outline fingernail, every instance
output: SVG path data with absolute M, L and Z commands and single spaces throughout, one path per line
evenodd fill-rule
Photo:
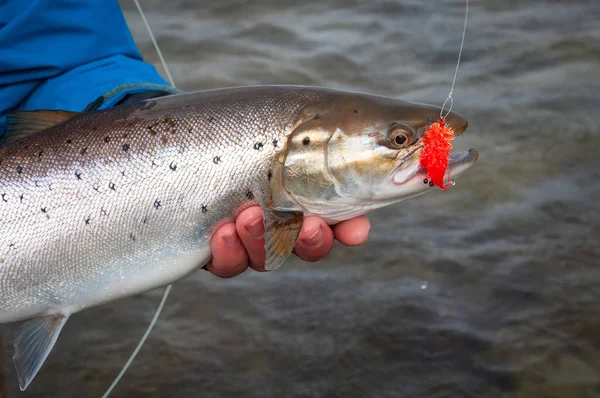
M 228 247 L 236 247 L 240 245 L 242 243 L 241 242 L 236 233 L 234 232 L 230 234 L 223 237 L 223 238 L 225 242 Z
M 302 239 L 302 243 L 309 247 L 315 248 L 318 247 L 323 244 L 323 233 L 321 227 L 319 227 L 311 234 L 307 237 Z
M 264 224 L 262 218 L 258 218 L 258 219 L 254 221 L 246 227 L 246 228 L 248 232 L 253 238 L 258 239 L 262 239 L 264 236 Z

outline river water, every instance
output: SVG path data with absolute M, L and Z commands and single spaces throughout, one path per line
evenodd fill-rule
M 472 1 L 464 52 L 455 92 L 455 109 L 469 118 L 470 128 L 455 144 L 459 149 L 478 148 L 481 160 L 446 192 L 438 191 L 371 213 L 371 239 L 361 248 L 335 247 L 329 258 L 315 265 L 292 259 L 276 272 L 261 274 L 250 271 L 232 280 L 221 280 L 203 271 L 177 283 L 155 330 L 113 397 L 432 397 L 552 397 L 600 397 L 600 95 L 600 6 L 597 1 Z M 142 2 L 179 88 L 191 90 L 253 84 L 306 84 L 361 91 L 438 104 L 446 98 L 454 71 L 464 16 L 464 1 L 378 0 L 232 1 L 150 0 Z M 11 363 L 6 365 L 9 397 L 99 397 L 124 363 L 150 321 L 163 291 L 155 291 L 73 315 L 49 358 L 26 393 L 19 393 Z M 134 5 L 121 1 L 136 40 L 147 60 L 160 65 Z M 17 327 L 4 329 L 6 358 L 13 354 L 8 335 Z

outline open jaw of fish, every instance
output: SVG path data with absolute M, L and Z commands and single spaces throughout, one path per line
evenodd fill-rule
M 251 204 L 260 204 L 264 213 L 266 270 L 276 269 L 292 252 L 305 214 L 319 215 L 332 224 L 434 189 L 423 181 L 427 172 L 419 166 L 423 134 L 440 113 L 439 107 L 401 101 L 392 98 L 312 87 L 290 86 L 257 86 L 213 90 L 169 96 L 106 110 L 80 114 L 57 111 L 18 112 L 9 116 L 9 140 L 0 150 L 0 323 L 26 320 L 16 338 L 14 359 L 21 389 L 25 389 L 42 366 L 69 316 L 84 309 L 172 283 L 205 265 L 211 259 L 210 240 L 217 226 Z M 454 179 L 477 161 L 477 153 L 473 151 L 452 155 L 449 170 Z M 454 111 L 445 119 L 458 135 L 466 129 L 467 121 Z
M 404 187 L 408 190 L 413 189 L 417 195 L 427 192 L 420 189 L 423 184 L 433 185 L 427 180 L 427 169 L 421 165 L 416 164 L 411 168 L 405 168 L 395 173 L 392 179 L 393 184 Z M 479 156 L 478 152 L 473 149 L 466 151 L 452 153 L 449 158 L 447 171 L 445 175 L 444 185 L 447 185 L 453 181 L 453 178 L 461 174 L 473 165 L 477 160 Z

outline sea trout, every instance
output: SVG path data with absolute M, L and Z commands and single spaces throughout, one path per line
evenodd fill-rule
M 372 95 L 301 86 L 260 86 L 213 90 L 168 96 L 106 110 L 78 114 L 59 111 L 18 112 L 9 116 L 9 142 L 0 148 L 0 323 L 26 320 L 15 342 L 15 363 L 21 389 L 25 389 L 42 366 L 69 316 L 87 308 L 173 283 L 210 262 L 210 239 L 217 226 L 251 204 L 259 204 L 264 212 L 266 270 L 276 269 L 291 253 L 305 215 L 318 215 L 333 224 L 423 193 L 432 189 L 424 180 L 428 172 L 419 163 L 423 133 L 440 115 L 440 108 Z M 478 155 L 475 150 L 451 155 L 449 167 L 453 179 L 475 163 Z M 445 118 L 457 136 L 467 128 L 467 121 L 454 111 Z

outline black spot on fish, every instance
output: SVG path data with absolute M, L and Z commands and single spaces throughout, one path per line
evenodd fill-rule
M 87 146 L 86 148 L 85 146 L 83 149 L 82 147 L 81 154 L 82 155 L 83 155 L 87 154 L 88 150 Z
M 424 184 L 428 184 L 429 181 L 428 178 L 425 178 L 423 181 Z
M 157 199 L 156 201 L 155 199 L 154 206 L 157 210 L 158 209 L 161 207 L 161 202 Z
M 147 224 L 148 218 L 149 217 L 145 217 L 143 221 L 144 224 Z
M 433 187 L 435 185 L 433 181 L 430 181 L 429 184 L 430 187 Z
M 257 150 L 262 150 L 262 149 L 264 145 L 262 142 L 258 142 L 254 144 L 254 149 Z
M 356 114 L 358 113 L 358 110 L 355 109 L 353 112 Z
M 95 185 L 93 187 L 94 190 L 99 191 L 99 186 Z
M 19 197 L 21 202 L 23 201 L 24 197 L 24 196 L 22 193 Z
M 177 133 L 177 131 L 175 123 L 173 119 L 168 117 L 165 117 L 162 121 L 166 124 L 168 124 L 171 134 L 173 134 Z
M 48 188 L 50 190 L 52 190 L 52 183 L 49 183 Z
M 77 172 L 76 170 L 75 175 L 76 176 L 78 180 L 79 180 L 83 179 L 81 178 L 81 174 L 78 170 Z
M 88 217 L 84 219 L 85 224 L 88 225 L 89 225 L 91 218 L 89 215 Z
M 40 181 L 36 180 L 35 179 L 34 184 L 36 187 L 39 187 L 39 182 Z
M 105 143 L 109 143 L 111 139 L 111 138 L 110 136 L 106 136 L 104 139 Z
M 177 167 L 177 165 L 172 162 L 169 167 L 171 167 L 169 168 L 173 171 L 176 171 Z
M 254 196 L 251 190 L 248 190 L 246 193 L 246 197 L 249 199 L 253 199 L 254 197 Z
M 122 176 L 125 176 L 125 170 L 124 170 L 121 172 Z
M 214 121 L 214 117 L 209 117 L 208 122 L 208 123 L 212 123 Z
M 21 174 L 23 170 L 23 167 L 20 165 L 19 164 L 16 168 L 16 171 L 19 173 L 17 174 Z
M 130 146 L 129 144 L 125 144 L 122 146 L 123 150 L 123 151 L 127 152 L 129 150 Z
M 41 151 L 38 153 L 38 157 L 41 158 L 43 155 L 43 151 Z
M 278 140 L 276 139 L 274 139 L 272 143 L 274 148 L 278 148 Z
M 302 141 L 303 145 L 307 145 L 310 144 L 310 139 L 307 135 L 307 137 L 304 137 Z
M 155 135 L 158 133 L 154 130 L 154 125 L 151 125 L 146 128 L 148 129 L 150 134 L 154 136 Z
M 201 208 L 201 210 L 203 214 L 207 213 L 208 210 L 206 205 L 202 205 Z
M 72 139 L 68 139 L 66 142 L 69 144 L 73 143 L 72 142 Z
M 106 216 L 107 215 L 108 215 L 106 210 L 102 207 L 101 209 L 101 213 Z
M 268 174 L 268 180 L 270 181 L 272 177 L 273 174 L 271 169 L 270 171 L 269 169 Z
M 41 208 L 41 212 L 43 213 L 47 213 L 47 208 L 43 207 L 45 208 Z
M 8 200 L 6 198 L 6 194 L 4 193 L 2 194 L 1 195 L 4 202 L 8 202 Z
M 15 247 L 15 244 L 11 242 L 9 245 L 10 249 L 11 248 Z
M 219 156 L 217 156 L 213 158 L 213 163 L 215 164 L 219 164 L 217 163 L 221 162 L 221 157 Z
M 135 235 L 132 233 L 131 232 L 129 236 L 131 240 L 136 241 Z
M 114 183 L 110 182 L 109 184 L 109 188 L 112 190 L 116 190 L 116 187 Z

